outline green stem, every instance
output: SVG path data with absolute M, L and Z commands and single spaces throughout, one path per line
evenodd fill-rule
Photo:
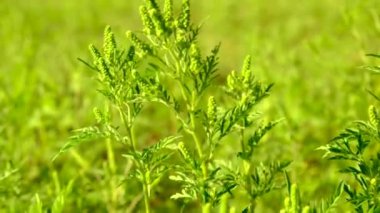
M 198 102 L 196 98 L 196 94 L 192 93 L 191 99 L 191 103 L 189 111 L 190 115 L 191 133 L 192 136 L 195 143 L 198 155 L 201 161 L 201 167 L 204 181 L 205 180 L 206 180 L 208 176 L 208 167 L 207 162 L 204 158 L 204 156 L 202 146 L 197 134 L 196 133 L 195 109 Z M 211 203 L 202 203 L 202 213 L 210 213 L 211 211 Z
M 191 98 L 192 103 L 190 109 L 190 120 L 192 131 L 191 129 L 191 134 L 195 143 L 198 155 L 202 163 L 201 166 L 204 179 L 205 178 L 207 178 L 208 174 L 207 164 L 204 158 L 203 150 L 201 144 L 201 143 L 196 133 L 196 126 L 195 115 L 194 110 L 195 112 L 196 98 L 194 92 L 192 95 L 192 100 Z
M 70 152 L 70 153 L 74 158 L 74 159 L 83 170 L 86 171 L 90 168 L 89 164 L 78 152 L 73 149 Z
M 136 152 L 136 143 L 134 137 L 133 130 L 133 126 L 130 126 L 127 130 L 127 135 L 130 141 L 132 148 L 133 152 Z
M 183 85 L 180 84 L 181 93 L 183 98 L 186 103 L 187 103 L 188 100 L 187 99 L 186 93 L 184 88 Z
M 202 163 L 201 166 L 202 171 L 204 179 L 205 177 L 206 179 L 208 175 L 208 171 L 206 161 L 204 160 L 204 156 L 201 144 L 199 139 L 196 133 L 196 128 L 194 112 L 190 112 L 190 121 L 192 130 L 191 131 L 191 135 L 195 143 L 198 155 Z
M 254 213 L 255 211 L 256 201 L 253 199 L 252 198 L 250 202 L 249 211 L 250 213 Z
M 228 213 L 228 202 L 229 196 L 228 194 L 224 194 L 221 199 L 220 207 L 219 212 L 220 213 Z
M 247 159 L 243 160 L 243 167 L 245 187 L 244 187 L 247 193 L 247 194 L 251 196 L 249 210 L 250 213 L 253 213 L 256 205 L 256 202 L 255 197 L 253 197 L 251 193 L 252 187 L 252 183 L 250 173 L 251 168 L 251 164 L 250 160 L 245 160 Z
M 115 174 L 116 170 L 116 166 L 114 154 L 112 144 L 111 139 L 107 138 L 106 141 L 107 155 L 108 161 L 108 165 L 110 170 L 112 174 Z
M 121 116 L 122 121 L 125 127 L 127 132 L 127 136 L 129 140 L 130 144 L 132 148 L 132 152 L 136 154 L 137 151 L 135 138 L 134 135 L 132 117 L 131 106 L 128 104 L 126 104 L 127 109 L 127 113 L 124 113 L 122 109 L 123 109 L 122 104 L 119 104 L 118 109 Z M 149 184 L 147 180 L 145 173 L 142 181 L 144 197 L 145 213 L 150 213 L 150 209 L 149 200 L 150 196 L 149 195 Z M 144 165 L 136 159 L 136 165 L 140 170 L 145 171 Z
M 185 79 L 176 79 L 180 82 L 179 83 L 180 87 L 182 96 L 186 104 L 190 102 L 190 105 L 187 105 L 187 109 L 189 114 L 190 120 L 190 127 L 186 130 L 192 137 L 196 147 L 197 153 L 200 159 L 203 178 L 203 180 L 206 180 L 208 176 L 208 167 L 207 162 L 204 158 L 204 155 L 201 142 L 196 132 L 196 125 L 195 110 L 198 103 L 199 97 L 194 91 L 190 96 L 187 89 L 185 92 Z M 177 73 L 174 73 L 180 78 L 181 78 L 181 73 L 186 73 L 188 67 L 181 63 L 182 59 L 178 57 L 178 55 L 173 52 L 171 47 L 166 48 L 173 61 L 175 62 L 175 69 Z M 211 213 L 211 203 L 202 203 L 202 213 Z
M 143 184 L 144 198 L 145 212 L 148 213 L 150 213 L 149 196 L 149 191 L 148 193 L 147 183 L 145 183 Z M 146 182 L 145 176 L 144 179 Z
M 129 105 L 127 104 L 126 103 L 127 110 L 127 114 L 124 113 L 123 109 L 122 104 L 119 104 L 118 109 L 123 123 L 127 132 L 127 136 L 130 142 L 131 147 L 132 147 L 133 152 L 136 152 L 136 145 L 133 132 L 133 128 L 131 114 L 131 109 Z
M 244 132 L 244 127 L 243 127 L 240 132 L 240 139 L 242 151 L 244 154 L 246 150 L 245 150 L 244 135 L 245 135 Z
M 207 204 L 203 204 L 202 209 L 202 213 L 210 213 L 211 211 L 211 203 L 205 203 Z
M 243 166 L 244 172 L 246 179 L 245 178 L 246 184 L 246 188 L 248 192 L 252 189 L 252 185 L 250 177 L 251 163 L 251 156 L 249 156 L 249 159 L 244 159 L 243 162 Z M 244 120 L 243 119 L 242 128 L 240 131 L 240 139 L 242 151 L 244 153 L 246 152 L 245 141 L 245 135 L 246 121 Z M 253 213 L 255 209 L 256 204 L 256 200 L 253 198 L 252 197 L 250 201 L 249 212 L 252 213 Z
M 203 159 L 203 151 L 199 140 L 197 135 L 195 131 L 196 131 L 195 128 L 196 128 L 195 121 L 195 117 L 193 112 L 191 112 L 190 116 L 190 120 L 192 131 L 191 129 L 191 134 L 195 143 L 198 155 L 201 158 L 199 159 Z
M 109 171 L 110 171 L 110 189 L 112 208 L 113 210 L 111 211 L 115 210 L 115 208 L 117 201 L 117 185 L 115 177 L 116 170 L 116 166 L 113 149 L 111 139 L 107 138 L 106 141 L 107 154 Z

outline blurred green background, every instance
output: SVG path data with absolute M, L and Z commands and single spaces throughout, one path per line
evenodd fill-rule
M 221 41 L 220 68 L 222 77 L 234 69 L 239 69 L 245 54 L 252 54 L 255 74 L 265 82 L 274 82 L 275 86 L 270 97 L 261 106 L 261 111 L 266 119 L 286 118 L 284 122 L 270 133 L 260 151 L 263 158 L 294 160 L 289 170 L 293 181 L 299 184 L 306 199 L 317 200 L 329 194 L 342 176 L 337 174 L 337 164 L 322 159 L 323 153 L 315 149 L 326 143 L 356 119 L 365 119 L 368 105 L 375 102 L 365 89 L 380 93 L 380 80 L 362 67 L 375 64 L 374 60 L 365 56 L 366 53 L 380 53 L 380 13 L 378 0 L 313 0 L 307 1 L 285 0 L 245 0 L 235 1 L 221 0 L 195 1 L 191 5 L 193 23 L 204 23 L 200 36 L 200 42 L 205 52 Z M 57 196 L 70 180 L 74 180 L 74 187 L 67 201 L 67 212 L 106 212 L 110 201 L 107 197 L 107 179 L 104 167 L 106 156 L 104 144 L 95 142 L 81 146 L 74 151 L 61 156 L 54 162 L 50 161 L 68 138 L 72 130 L 93 124 L 92 107 L 102 105 L 102 96 L 96 92 L 96 82 L 92 71 L 87 69 L 77 58 L 89 59 L 87 48 L 89 43 L 101 44 L 104 25 L 111 25 L 119 41 L 125 42 L 125 30 L 138 30 L 142 27 L 137 9 L 143 0 L 72 0 L 56 1 L 36 0 L 1 0 L 0 7 L 0 212 L 22 212 L 35 202 L 36 193 L 47 208 L 51 206 Z M 260 203 L 261 212 L 278 212 L 286 192 L 267 196 Z M 143 131 L 141 137 L 152 138 L 162 135 L 162 127 L 169 125 L 162 122 L 148 127 L 149 131 Z M 119 210 L 125 210 L 137 196 L 125 193 L 125 199 L 118 204 Z M 145 119 L 163 120 L 165 113 L 152 111 Z M 156 205 L 174 211 L 172 204 L 162 203 L 165 199 L 157 199 Z M 116 146 L 118 160 L 122 166 L 126 162 L 121 158 L 122 148 Z M 139 190 L 132 184 L 131 192 Z

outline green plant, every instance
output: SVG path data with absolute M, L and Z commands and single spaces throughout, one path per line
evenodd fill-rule
M 63 210 L 66 204 L 65 202 L 68 197 L 71 193 L 74 182 L 72 179 L 65 188 L 61 190 L 59 189 L 58 195 L 55 197 L 54 201 L 50 207 L 48 208 L 44 205 L 40 198 L 39 194 L 35 194 L 32 202 L 28 210 L 29 213 L 41 213 L 46 212 L 59 213 L 63 212 Z
M 356 212 L 380 212 L 380 199 L 379 195 L 380 189 L 378 182 L 380 171 L 380 152 L 378 143 L 380 142 L 380 115 L 378 109 L 372 104 L 368 110 L 369 121 L 356 121 L 355 126 L 344 130 L 340 135 L 331 140 L 329 144 L 317 148 L 325 151 L 325 156 L 330 160 L 339 160 L 344 162 L 344 167 L 339 171 L 352 177 L 347 183 L 340 182 L 331 198 L 324 200 L 318 205 L 305 204 L 301 197 L 297 184 L 291 184 L 290 180 L 287 173 L 285 173 L 288 187 L 288 197 L 285 198 L 284 207 L 281 211 L 283 213 L 329 212 L 336 207 L 340 197 L 342 197 L 344 192 L 348 203 L 352 204 Z M 378 66 L 367 66 L 366 69 L 376 73 L 380 72 Z M 380 100 L 372 91 L 368 91 L 378 102 Z M 380 55 L 374 54 L 369 55 L 380 59 Z
M 327 145 L 319 148 L 326 151 L 325 157 L 331 160 L 339 160 L 345 162 L 345 167 L 340 171 L 343 173 L 349 174 L 352 178 L 349 183 L 344 184 L 344 190 L 347 195 L 347 201 L 353 205 L 356 212 L 376 212 L 380 211 L 380 187 L 378 183 L 380 175 L 380 151 L 379 147 L 380 137 L 380 116 L 378 108 L 372 105 L 368 108 L 368 121 L 356 121 L 354 127 L 345 129 L 340 135 L 336 137 Z M 368 67 L 369 70 L 378 72 L 380 67 L 374 66 L 372 67 Z M 373 92 L 369 92 L 378 102 L 380 100 Z M 379 58 L 380 56 L 375 54 L 369 55 Z
M 6 204 L 6 199 L 4 198 L 11 197 L 15 197 L 19 196 L 20 192 L 20 180 L 19 169 L 14 166 L 12 162 L 2 162 L 5 160 L 1 159 L 0 160 L 0 202 L 1 200 L 0 209 L 5 207 L 4 206 L 5 202 Z
M 134 170 L 128 178 L 139 182 L 143 190 L 145 212 L 151 212 L 150 202 L 155 188 L 162 179 L 168 178 L 180 184 L 180 189 L 170 198 L 181 201 L 183 209 L 187 203 L 198 203 L 204 213 L 210 212 L 219 205 L 221 213 L 229 209 L 229 194 L 242 194 L 250 199 L 244 211 L 254 212 L 257 198 L 282 186 L 281 175 L 289 162 L 256 163 L 254 159 L 254 152 L 265 134 L 276 125 L 278 121 L 263 124 L 255 111 L 255 106 L 268 96 L 272 84 L 266 85 L 257 80 L 252 73 L 250 56 L 246 58 L 240 73 L 234 71 L 228 75 L 226 86 L 222 87 L 228 97 L 224 102 L 218 100 L 211 94 L 217 86 L 214 81 L 217 77 L 218 53 L 220 45 L 216 45 L 206 57 L 201 53 L 198 43 L 199 27 L 190 23 L 190 0 L 183 0 L 179 16 L 174 16 L 172 0 L 166 0 L 162 10 L 154 0 L 147 0 L 145 5 L 139 7 L 144 28 L 142 32 L 136 33 L 129 31 L 126 34 L 131 44 L 126 48 L 118 44 L 109 25 L 105 29 L 102 51 L 91 44 L 89 48 L 93 58 L 93 63 L 82 62 L 98 73 L 99 90 L 106 98 L 105 109 L 95 108 L 96 125 L 77 130 L 68 143 L 61 149 L 61 153 L 82 142 L 100 139 L 105 140 L 108 156 L 108 168 L 114 176 L 120 163 L 115 161 L 113 143 L 122 143 L 125 147 L 124 157 L 133 162 Z M 178 131 L 150 145 L 144 144 L 136 133 L 136 120 L 143 116 L 143 108 L 153 106 L 152 103 L 159 103 L 176 116 Z M 227 160 L 217 152 L 225 143 L 233 143 L 240 144 L 240 150 L 231 156 L 236 157 L 234 161 Z M 113 182 L 110 189 L 115 200 L 119 199 Z M 168 161 L 179 157 L 183 161 Z
M 340 171 L 351 175 L 356 183 L 345 184 L 344 190 L 348 195 L 347 200 L 354 205 L 356 212 L 376 212 L 380 210 L 379 196 L 380 188 L 377 183 L 380 175 L 380 153 L 378 144 L 380 140 L 379 129 L 380 118 L 377 109 L 373 106 L 369 106 L 369 122 L 357 121 L 354 128 L 348 128 L 337 137 L 329 144 L 320 148 L 326 150 L 326 156 L 332 160 L 342 160 L 347 162 L 347 166 Z
M 307 202 L 303 200 L 299 189 L 297 184 L 294 183 L 292 184 L 289 177 L 287 173 L 285 173 L 287 183 L 287 187 L 288 195 L 284 201 L 284 208 L 279 213 L 315 213 L 319 212 L 324 213 L 331 212 L 336 207 L 339 200 L 342 195 L 344 188 L 343 182 L 339 183 L 334 192 L 332 196 L 323 200 L 319 202 Z

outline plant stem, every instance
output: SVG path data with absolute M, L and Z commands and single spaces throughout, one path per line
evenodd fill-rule
M 196 133 L 196 126 L 195 115 L 194 110 L 195 112 L 195 106 L 197 102 L 196 100 L 196 96 L 193 92 L 191 100 L 192 101 L 189 111 L 190 109 L 190 119 L 191 127 L 192 129 L 191 134 L 195 143 L 198 155 L 202 163 L 201 166 L 204 179 L 205 177 L 206 179 L 208 175 L 208 171 L 206 161 L 204 160 L 204 156 L 201 144 L 199 139 Z
M 136 146 L 134 136 L 133 130 L 133 126 L 129 126 L 129 128 L 127 130 L 127 135 L 130 141 L 133 152 L 136 152 Z
M 229 196 L 228 194 L 224 194 L 221 199 L 220 207 L 219 212 L 220 213 L 227 213 L 228 211 L 228 202 Z
M 108 165 L 111 172 L 113 175 L 116 171 L 116 165 L 114 155 L 111 139 L 107 138 L 106 141 L 107 156 L 108 160 Z
M 133 151 L 134 152 L 136 152 L 136 146 L 133 132 L 133 128 L 131 114 L 131 109 L 129 105 L 127 104 L 126 103 L 127 110 L 127 114 L 124 113 L 123 110 L 122 104 L 119 104 L 118 109 L 119 112 L 123 123 L 127 132 L 127 136 L 128 138 Z
M 88 162 L 75 150 L 74 149 L 70 151 L 70 153 L 73 157 L 74 159 L 82 169 L 83 171 L 87 171 L 90 167 Z
M 121 116 L 122 122 L 123 122 L 127 132 L 127 136 L 129 140 L 132 150 L 132 152 L 136 154 L 136 143 L 134 135 L 132 117 L 131 106 L 128 104 L 126 104 L 127 109 L 127 113 L 123 113 L 122 106 L 123 105 L 119 104 L 118 109 Z M 150 213 L 150 209 L 149 200 L 150 196 L 149 189 L 149 184 L 146 177 L 144 165 L 139 161 L 137 160 L 136 166 L 142 171 L 144 171 L 143 179 L 142 181 L 144 197 L 145 213 Z
M 241 145 L 242 153 L 245 153 L 246 149 L 245 150 L 244 137 L 244 128 L 242 128 L 240 132 L 240 134 L 241 140 L 240 138 Z
M 203 204 L 202 207 L 202 213 L 210 213 L 211 211 L 211 203 L 205 203 L 207 204 Z
M 107 154 L 109 171 L 110 173 L 110 192 L 111 196 L 112 212 L 113 210 L 114 212 L 117 201 L 117 189 L 116 191 L 117 186 L 116 179 L 115 180 L 116 167 L 113 149 L 111 141 L 111 139 L 107 138 L 106 141 Z
M 149 196 L 149 192 L 148 191 L 147 184 L 145 183 L 143 184 L 144 198 L 145 212 L 148 213 L 150 213 Z M 146 179 L 144 176 L 144 180 L 146 181 Z
M 251 199 L 250 203 L 249 210 L 250 213 L 254 213 L 255 211 L 256 202 L 255 199 Z
M 190 113 L 190 119 L 191 129 L 191 134 L 195 143 L 199 158 L 200 158 L 203 177 L 204 180 L 206 180 L 208 176 L 208 168 L 207 161 L 205 161 L 202 146 L 197 134 L 196 133 L 195 109 L 198 102 L 196 98 L 196 94 L 192 92 L 191 99 L 191 103 L 189 111 Z M 202 213 L 210 213 L 211 209 L 211 203 L 202 203 Z
M 186 131 L 191 135 L 195 144 L 198 156 L 201 162 L 201 167 L 203 178 L 203 180 L 206 180 L 208 176 L 208 164 L 204 157 L 203 149 L 202 148 L 202 144 L 197 133 L 196 128 L 196 118 L 195 111 L 197 107 L 199 98 L 199 94 L 196 94 L 196 92 L 192 92 L 190 96 L 189 91 L 186 86 L 185 80 L 180 77 L 179 81 L 180 89 L 184 102 L 190 103 L 187 108 L 189 114 L 190 122 L 190 127 L 187 127 Z M 166 49 L 174 62 L 174 70 L 176 71 L 175 75 L 180 75 L 181 72 L 186 73 L 188 68 L 187 65 L 181 63 L 182 59 L 177 56 L 179 55 L 173 52 L 171 47 L 167 47 Z M 211 209 L 211 203 L 202 203 L 202 213 L 210 213 Z M 166 66 L 170 67 L 170 64 L 166 64 Z

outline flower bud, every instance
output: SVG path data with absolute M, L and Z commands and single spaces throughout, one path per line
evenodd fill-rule
M 146 7 L 145 6 L 141 6 L 140 9 L 140 16 L 141 16 L 144 27 L 144 33 L 145 31 L 148 35 L 152 35 L 154 32 L 154 26 L 153 22 L 148 13 L 148 11 Z
M 201 62 L 201 57 L 199 49 L 195 44 L 191 44 L 190 51 L 190 69 L 193 73 L 197 74 L 200 71 L 202 63 Z
M 209 121 L 210 126 L 211 126 L 216 122 L 217 116 L 217 111 L 215 99 L 213 96 L 210 96 L 208 100 L 207 116 Z
M 165 23 L 162 16 L 161 15 L 157 9 L 150 9 L 149 12 L 149 14 L 153 23 L 155 28 L 156 36 L 161 36 L 165 31 L 166 30 Z
M 183 142 L 179 142 L 178 147 L 179 150 L 181 154 L 185 160 L 190 160 L 191 158 L 188 152 L 188 151 L 185 146 Z
M 189 0 L 183 0 L 182 5 L 182 10 L 179 16 L 179 27 L 184 29 L 188 29 L 188 28 L 190 24 L 190 4 Z
M 98 60 L 100 57 L 101 59 L 101 55 L 98 49 L 92 44 L 90 44 L 89 47 L 90 52 L 93 57 L 94 63 L 95 64 Z
M 373 125 L 375 128 L 379 129 L 380 119 L 380 117 L 376 108 L 372 105 L 371 105 L 368 110 L 369 120 L 372 126 Z
M 154 9 L 158 10 L 159 8 L 157 2 L 154 0 L 147 0 L 147 4 L 149 9 Z
M 173 18 L 173 4 L 172 0 L 165 0 L 164 5 L 164 19 L 167 25 L 169 25 L 169 23 Z
M 233 90 L 235 88 L 236 80 L 236 72 L 234 69 L 227 77 L 227 86 L 229 90 Z
M 298 212 L 298 200 L 299 202 L 298 193 L 298 188 L 296 184 L 292 184 L 291 187 L 291 193 L 290 191 L 291 195 L 290 199 L 291 205 L 291 211 L 294 212 Z
M 104 117 L 100 110 L 99 110 L 96 106 L 93 110 L 94 115 L 97 123 L 102 123 L 104 119 Z
M 248 84 L 251 80 L 251 68 L 250 70 L 251 64 L 251 57 L 249 56 L 247 56 L 244 61 L 243 66 L 241 73 L 241 74 L 243 78 L 243 82 L 244 84 Z
M 106 26 L 104 33 L 104 38 L 103 49 L 105 57 L 105 59 L 107 63 L 111 63 L 113 60 L 114 54 L 116 50 L 117 47 L 115 37 L 113 32 L 112 31 L 110 26 Z
M 152 50 L 149 45 L 144 42 L 138 38 L 135 34 L 130 31 L 127 31 L 126 35 L 130 40 L 133 45 L 142 51 L 143 52 L 139 55 L 142 57 L 147 54 L 151 54 L 152 52 Z
M 178 44 L 180 44 L 186 42 L 186 32 L 182 29 L 177 29 L 176 31 L 175 38 L 176 40 L 174 41 Z M 175 25 L 179 24 L 178 23 L 176 20 Z
M 106 79 L 111 81 L 112 77 L 109 71 L 109 67 L 107 66 L 106 62 L 102 56 L 101 55 L 98 49 L 92 44 L 89 47 L 89 49 L 94 59 L 94 64 L 96 67 L 100 72 L 100 79 L 102 80 Z

